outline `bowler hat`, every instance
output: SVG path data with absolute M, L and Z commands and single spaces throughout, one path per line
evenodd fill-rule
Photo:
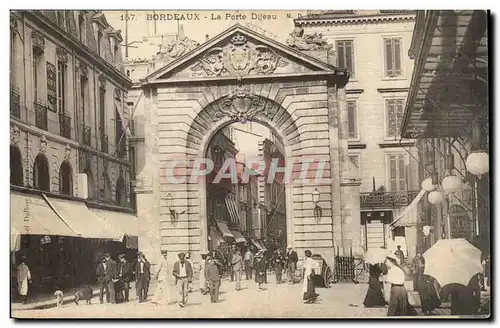
M 111 253 L 108 252 L 104 254 L 104 257 L 111 257 Z
M 184 257 L 185 257 L 185 253 L 184 252 L 180 252 L 178 255 L 179 258 Z
M 118 259 L 120 259 L 125 258 L 125 254 L 120 254 L 118 257 Z

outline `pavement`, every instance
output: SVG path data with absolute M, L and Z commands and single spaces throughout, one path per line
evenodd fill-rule
M 157 306 L 150 302 L 138 303 L 135 299 L 135 292 L 131 302 L 120 304 L 99 304 L 98 298 L 94 296 L 93 303 L 89 305 L 83 304 L 77 305 L 69 302 L 58 308 L 42 308 L 36 305 L 29 308 L 12 308 L 12 317 L 17 318 L 133 318 L 353 318 L 386 317 L 387 308 L 364 308 L 362 303 L 368 287 L 366 283 L 357 284 L 340 282 L 327 289 L 318 287 L 316 291 L 321 295 L 316 304 L 303 304 L 301 295 L 302 287 L 300 283 L 292 285 L 286 284 L 275 285 L 274 277 L 270 276 L 269 282 L 266 286 L 266 290 L 258 290 L 253 280 L 242 280 L 242 290 L 236 292 L 235 283 L 224 279 L 220 288 L 221 294 L 219 303 L 211 303 L 208 295 L 203 295 L 195 288 L 193 292 L 189 293 L 188 306 L 181 308 L 175 304 Z M 178 292 L 173 289 L 172 293 L 174 302 Z M 149 288 L 153 293 L 156 288 L 155 283 Z M 440 312 L 441 316 L 450 314 L 445 312 Z

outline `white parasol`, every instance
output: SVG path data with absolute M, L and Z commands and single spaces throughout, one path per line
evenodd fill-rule
M 384 263 L 386 258 L 390 253 L 387 249 L 381 248 L 373 248 L 368 250 L 365 254 L 364 259 L 365 263 L 371 264 Z
M 428 250 L 423 255 L 425 262 L 424 274 L 435 278 L 442 287 L 448 284 L 455 283 L 467 286 L 471 278 L 475 275 L 483 271 L 481 263 L 481 251 L 464 239 L 461 238 L 457 239 L 443 239 L 439 240 Z

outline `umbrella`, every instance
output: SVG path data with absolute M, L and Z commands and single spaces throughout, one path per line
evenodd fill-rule
M 475 275 L 483 271 L 481 260 L 481 251 L 475 247 L 466 240 L 462 238 L 456 239 L 445 239 L 439 240 L 428 250 L 423 255 L 425 262 L 424 274 L 435 278 L 442 287 L 448 284 L 455 283 L 467 286 L 471 278 Z
M 373 248 L 368 250 L 365 254 L 364 259 L 365 263 L 372 264 L 383 263 L 388 255 L 390 255 L 389 251 L 387 249 L 381 248 Z

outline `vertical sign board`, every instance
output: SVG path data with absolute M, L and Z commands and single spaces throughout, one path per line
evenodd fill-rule
M 48 62 L 46 63 L 47 87 L 47 103 L 48 109 L 55 112 L 57 108 L 57 78 L 56 67 L 52 64 Z

